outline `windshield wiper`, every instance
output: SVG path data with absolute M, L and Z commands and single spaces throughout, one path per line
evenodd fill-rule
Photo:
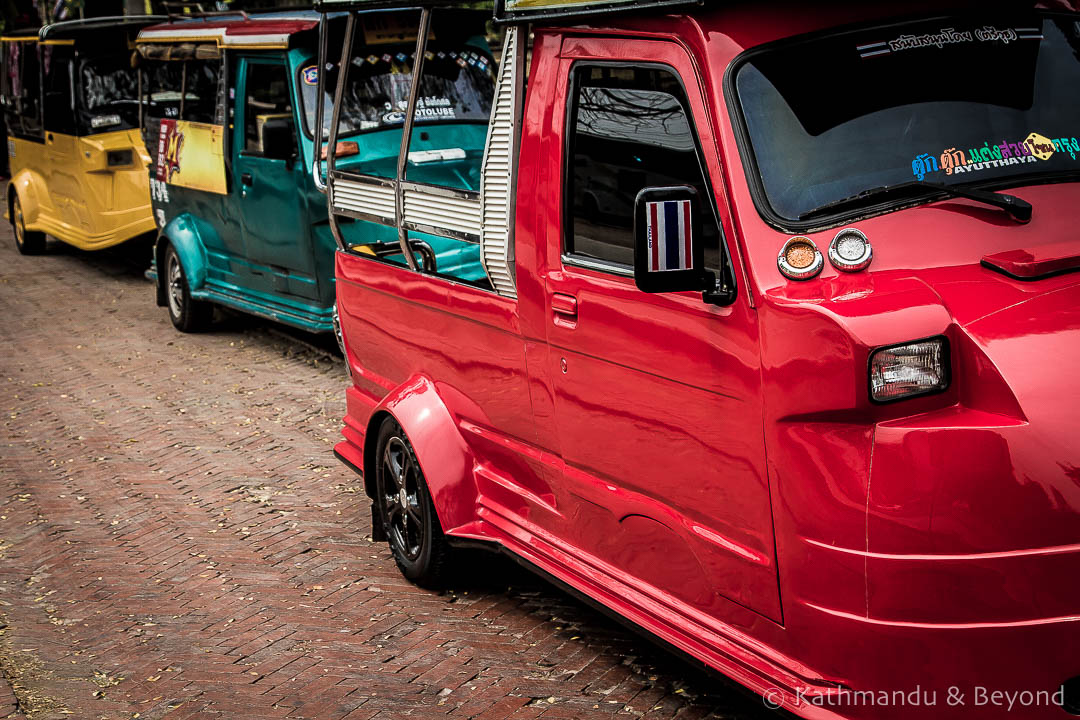
M 1031 204 L 1013 195 L 984 190 L 968 189 L 925 181 L 914 181 L 872 188 L 842 199 L 834 201 L 799 215 L 799 220 L 806 220 L 830 214 L 851 207 L 861 205 L 872 199 L 877 200 L 886 199 L 891 196 L 913 194 L 913 190 L 930 191 L 973 200 L 1002 209 L 1017 221 L 1025 223 L 1031 220 L 1032 214 Z

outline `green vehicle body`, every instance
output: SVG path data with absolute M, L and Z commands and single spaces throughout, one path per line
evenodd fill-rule
M 153 208 L 161 229 L 148 277 L 156 283 L 158 306 L 167 306 L 166 283 L 159 275 L 168 245 L 174 247 L 181 261 L 191 297 L 269 319 L 314 333 L 332 332 L 335 299 L 334 254 L 337 247 L 329 225 L 326 198 L 316 187 L 310 173 L 317 147 L 303 119 L 300 92 L 303 71 L 316 65 L 316 33 L 304 32 L 305 43 L 291 42 L 288 49 L 227 49 L 231 85 L 227 96 L 225 154 L 227 192 L 222 194 L 173 185 L 152 191 Z M 240 136 L 246 125 L 244 96 L 253 67 L 269 63 L 287 67 L 297 151 L 291 160 L 275 159 L 245 152 Z M 479 191 L 480 167 L 487 130 L 486 125 L 461 123 L 424 126 L 424 139 L 413 139 L 413 149 L 463 148 L 465 158 L 414 166 L 410 163 L 410 176 L 416 180 Z M 400 127 L 358 134 L 344 139 L 357 144 L 357 154 L 337 159 L 337 168 L 394 177 L 402 131 Z M 409 234 L 430 244 L 440 269 L 467 281 L 484 278 L 479 247 L 420 233 Z M 376 223 L 357 221 L 342 226 L 344 238 L 397 244 L 396 230 Z M 196 21 L 170 24 L 175 27 Z

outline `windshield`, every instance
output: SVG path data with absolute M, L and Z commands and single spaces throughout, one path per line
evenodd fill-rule
M 98 57 L 80 63 L 78 87 L 81 94 L 80 124 L 84 133 L 97 133 L 137 127 L 139 118 L 138 74 L 131 66 L 129 55 Z
M 441 123 L 488 123 L 495 82 L 494 62 L 489 54 L 475 47 L 466 45 L 454 48 L 442 47 L 432 43 L 425 58 L 422 85 L 416 115 L 417 125 Z M 404 122 L 412 80 L 413 46 L 367 48 L 370 54 L 353 58 L 346 79 L 340 111 L 339 137 L 401 126 Z M 316 68 L 313 64 L 300 71 L 299 84 L 306 133 L 311 137 L 316 115 Z M 324 139 L 328 137 L 333 107 L 333 92 L 337 82 L 338 67 L 335 63 L 323 79 L 324 97 Z
M 1080 23 L 1075 16 L 1028 13 L 1023 15 L 946 17 L 874 29 L 865 29 L 802 42 L 786 42 L 752 54 L 734 70 L 734 86 L 757 172 L 749 173 L 765 196 L 759 207 L 765 216 L 790 226 L 817 208 L 871 189 L 918 180 L 953 185 L 995 182 L 1005 185 L 1049 181 L 1080 169 Z M 860 211 L 847 206 L 832 214 L 835 221 Z M 866 205 L 881 202 L 869 196 Z

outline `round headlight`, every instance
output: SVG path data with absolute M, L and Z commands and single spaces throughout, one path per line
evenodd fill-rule
M 834 238 L 830 244 L 829 251 L 829 258 L 832 265 L 842 272 L 854 272 L 864 269 L 872 262 L 872 248 L 866 236 L 859 230 L 852 228 L 848 228 L 840 231 Z
M 790 239 L 786 242 L 778 257 L 778 268 L 783 275 L 794 280 L 804 280 L 816 276 L 821 270 L 823 266 L 823 258 L 816 246 L 809 238 L 798 236 Z

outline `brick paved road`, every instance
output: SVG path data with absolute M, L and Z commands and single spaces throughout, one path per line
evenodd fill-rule
M 248 317 L 225 317 L 210 334 L 187 336 L 175 332 L 142 276 L 145 247 L 87 255 L 56 244 L 44 258 L 17 255 L 6 222 L 0 230 L 0 667 L 0 717 L 113 719 L 134 718 L 422 718 L 769 717 L 755 700 L 742 697 L 502 559 L 482 555 L 475 575 L 442 595 L 413 588 L 400 577 L 384 544 L 370 543 L 368 510 L 357 480 L 330 455 L 344 407 L 341 359 Z

